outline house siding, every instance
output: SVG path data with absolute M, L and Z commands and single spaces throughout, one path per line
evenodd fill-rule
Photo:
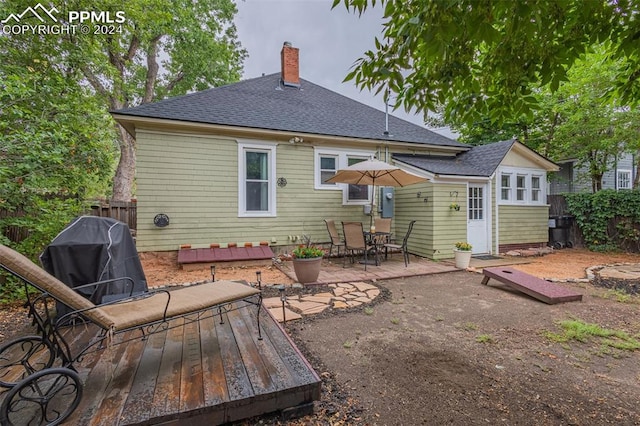
M 592 185 L 591 178 L 586 165 L 579 167 L 575 167 L 575 162 L 567 162 L 561 164 L 561 170 L 550 175 L 550 195 L 555 195 L 569 192 L 573 192 L 577 193 L 582 192 L 592 192 Z M 611 163 L 610 168 L 603 174 L 602 183 L 602 189 L 617 189 L 617 170 L 626 170 L 631 171 L 631 182 L 635 178 L 636 172 L 634 165 L 635 158 L 633 154 L 622 154 L 616 161 Z
M 500 205 L 498 214 L 499 240 L 499 246 L 514 245 L 524 245 L 537 246 L 548 241 L 548 213 L 549 209 L 548 205 L 534 206 L 522 206 Z
M 323 219 L 328 218 L 339 222 L 349 220 L 368 222 L 369 216 L 364 216 L 362 206 L 342 206 L 342 191 L 314 190 L 314 152 L 311 146 L 280 144 L 276 150 L 276 178 L 283 177 L 288 181 L 285 187 L 276 187 L 277 217 L 238 217 L 238 140 L 198 134 L 187 134 L 138 130 L 136 137 L 138 146 L 137 183 L 138 215 L 137 246 L 140 252 L 176 250 L 182 244 L 205 247 L 212 243 L 224 244 L 267 241 L 273 246 L 289 246 L 298 244 L 301 240 L 289 238 L 309 235 L 314 243 L 323 243 L 329 240 Z M 165 228 L 154 227 L 153 218 L 158 213 L 168 214 L 171 224 Z
M 410 253 L 436 260 L 449 258 L 453 257 L 453 248 L 456 241 L 466 240 L 466 184 L 448 184 L 427 182 L 396 189 L 395 220 L 395 228 L 397 232 L 397 239 L 401 240 L 411 220 L 417 220 L 407 246 Z M 449 210 L 449 205 L 454 201 L 461 205 L 460 211 Z M 455 200 L 451 194 L 456 190 L 460 194 Z

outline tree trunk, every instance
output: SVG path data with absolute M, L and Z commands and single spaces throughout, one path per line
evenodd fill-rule
M 128 201 L 132 198 L 135 175 L 136 161 L 136 153 L 135 140 L 122 126 L 117 125 L 120 152 L 120 156 L 113 182 L 113 191 L 112 198 L 117 201 Z

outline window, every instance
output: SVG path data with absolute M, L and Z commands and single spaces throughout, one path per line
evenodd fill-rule
M 359 185 L 349 184 L 347 194 L 347 201 L 369 201 L 369 185 Z M 366 158 L 360 158 L 348 157 L 347 161 L 347 165 L 350 166 L 366 160 Z
M 546 175 L 544 170 L 519 168 L 513 167 L 501 167 L 499 174 L 500 203 L 508 205 L 540 205 L 546 203 Z
M 511 200 L 511 175 L 506 173 L 501 174 L 501 198 L 503 201 L 507 201 Z
M 337 183 L 328 183 L 327 180 L 333 176 L 340 170 L 357 163 L 371 158 L 375 153 L 370 151 L 361 151 L 336 148 L 335 149 L 315 148 L 315 190 L 329 190 L 342 191 L 343 205 L 365 205 L 370 203 L 372 194 L 370 186 L 366 185 L 357 185 Z
M 483 209 L 484 198 L 483 193 L 483 188 L 479 187 L 468 187 L 468 216 L 469 220 L 481 220 L 484 218 Z
M 334 155 L 320 155 L 320 181 L 321 185 L 326 185 L 330 186 L 335 187 L 336 183 L 326 183 L 327 180 L 335 175 L 338 169 L 338 156 Z
M 526 176 L 522 175 L 517 175 L 516 180 L 516 200 L 519 201 L 526 201 Z
M 540 202 L 541 198 L 541 188 L 540 183 L 541 179 L 540 176 L 532 176 L 531 179 L 531 201 L 535 203 L 536 203 Z
M 255 217 L 276 216 L 274 179 L 275 173 L 275 146 L 266 144 L 239 144 L 239 217 Z
M 631 189 L 631 171 L 629 170 L 618 170 L 617 173 L 617 189 Z

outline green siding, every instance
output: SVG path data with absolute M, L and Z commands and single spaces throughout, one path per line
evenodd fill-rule
M 329 240 L 323 218 L 333 219 L 337 222 L 352 220 L 368 223 L 370 217 L 363 215 L 363 206 L 342 206 L 342 191 L 314 190 L 314 152 L 312 146 L 279 144 L 276 153 L 276 179 L 282 177 L 288 179 L 285 188 L 277 187 L 277 217 L 255 218 L 238 217 L 238 142 L 234 139 L 227 139 L 213 136 L 137 131 L 138 154 L 137 175 L 138 222 L 137 245 L 140 251 L 176 250 L 181 244 L 190 244 L 195 247 L 205 247 L 212 243 L 222 244 L 267 241 L 273 245 L 281 246 L 298 244 L 288 236 L 310 235 L 314 243 L 323 243 Z M 170 218 L 170 225 L 164 229 L 153 226 L 153 217 L 158 213 L 166 213 Z
M 435 184 L 429 182 L 422 184 L 414 185 L 396 189 L 395 224 L 398 239 L 402 238 L 410 220 L 417 220 L 413 232 L 409 240 L 409 251 L 417 255 L 433 259 L 451 258 L 453 254 L 453 248 L 456 241 L 466 240 L 466 184 Z M 449 205 L 454 201 L 461 205 L 460 211 L 450 210 Z M 452 195 L 456 190 L 459 196 Z
M 502 205 L 498 207 L 499 215 L 498 223 L 499 227 L 499 245 L 548 242 L 548 205 L 536 206 L 520 206 Z

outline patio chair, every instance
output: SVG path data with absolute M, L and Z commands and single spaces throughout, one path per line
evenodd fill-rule
M 330 249 L 328 253 L 328 257 L 331 257 L 333 246 L 337 247 L 337 256 L 340 257 L 340 248 L 345 246 L 345 242 L 341 239 L 337 229 L 334 221 L 325 219 L 324 221 L 326 225 L 331 240 L 330 245 Z
M 368 260 L 367 257 L 367 253 L 370 249 L 375 248 L 375 246 L 367 243 L 364 235 L 362 223 L 360 222 L 342 222 L 343 229 L 343 233 L 345 240 L 345 256 L 343 260 L 343 267 L 345 267 L 346 259 L 346 251 L 350 252 L 351 256 L 351 263 L 354 263 L 354 253 L 362 251 L 364 255 L 364 269 L 366 270 Z
M 382 236 L 383 239 L 382 244 L 389 243 L 391 242 L 392 235 L 391 234 L 391 222 L 392 222 L 391 218 L 375 218 L 374 223 L 375 228 L 377 233 L 383 233 L 387 235 Z
M 181 321 L 169 321 L 183 317 L 184 322 L 193 322 L 219 315 L 221 323 L 223 313 L 251 305 L 257 307 L 258 338 L 262 339 L 259 319 L 262 300 L 262 290 L 240 282 L 226 281 L 206 282 L 163 289 L 97 305 L 77 292 L 90 288 L 106 285 L 117 280 L 130 282 L 132 292 L 133 280 L 120 278 L 71 288 L 36 265 L 20 253 L 0 244 L 0 267 L 24 282 L 28 309 L 39 334 L 19 338 L 0 346 L 0 386 L 7 388 L 0 406 L 0 424 L 58 424 L 71 415 L 81 401 L 83 384 L 73 364 L 88 354 L 115 345 L 113 337 L 127 332 L 118 344 L 146 338 L 152 334 L 180 326 Z M 66 342 L 65 335 L 66 324 L 79 321 L 96 325 L 100 331 L 87 342 Z M 53 302 L 65 304 L 71 311 L 56 317 Z
M 385 250 L 385 258 L 387 254 L 387 250 L 401 250 L 404 258 L 405 267 L 407 267 L 410 262 L 408 250 L 407 251 L 408 240 L 411 233 L 414 225 L 416 221 L 410 221 L 407 231 L 403 239 L 402 244 L 388 243 L 384 244 Z

